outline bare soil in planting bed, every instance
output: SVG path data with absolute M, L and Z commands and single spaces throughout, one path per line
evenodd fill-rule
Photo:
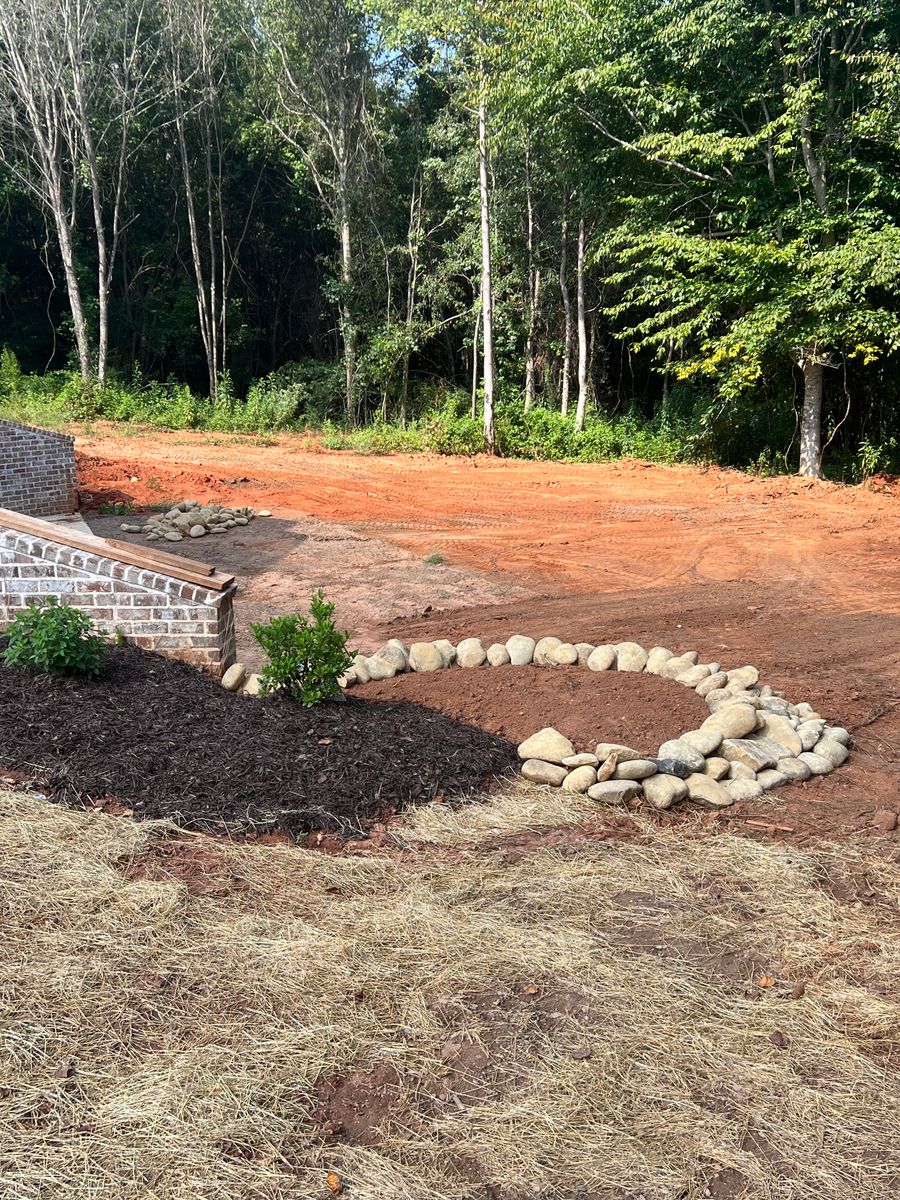
M 508 666 L 460 669 L 421 674 L 407 674 L 355 688 L 352 694 L 370 700 L 416 702 L 467 724 L 474 725 L 517 744 L 545 726 L 553 726 L 570 739 L 579 751 L 592 751 L 599 741 L 619 742 L 652 756 L 662 742 L 696 727 L 710 714 L 707 705 L 696 693 L 672 681 L 655 676 L 624 672 L 593 672 L 577 667 Z
M 470 796 L 515 767 L 517 759 L 513 744 L 412 702 L 375 703 L 353 698 L 305 709 L 287 699 L 237 696 L 189 666 L 129 646 L 107 651 L 103 676 L 94 682 L 42 676 L 0 667 L 0 768 L 41 779 L 53 798 L 125 808 L 142 817 L 168 817 L 187 827 L 217 832 L 264 832 L 278 829 L 297 836 L 318 829 L 352 835 L 400 809 L 435 799 Z

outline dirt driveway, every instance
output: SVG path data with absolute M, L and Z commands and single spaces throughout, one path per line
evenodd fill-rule
M 94 502 L 226 499 L 272 509 L 274 517 L 254 522 L 247 537 L 216 539 L 216 563 L 236 573 L 242 585 L 242 624 L 268 611 L 285 611 L 320 583 L 338 600 L 339 615 L 365 645 L 390 634 L 431 637 L 482 634 L 494 640 L 515 631 L 597 642 L 627 640 L 697 651 L 727 664 L 756 663 L 769 682 L 850 726 L 857 746 L 850 765 L 824 780 L 769 795 L 722 818 L 812 833 L 820 826 L 872 831 L 877 809 L 900 810 L 900 486 L 882 481 L 855 489 L 788 478 L 762 479 L 712 468 L 660 467 L 631 462 L 603 465 L 554 464 L 415 456 L 368 457 L 310 449 L 306 438 L 283 436 L 260 445 L 249 439 L 184 434 L 128 436 L 100 429 L 78 439 L 80 487 Z M 91 523 L 101 533 L 118 524 L 110 518 Z M 210 554 L 203 542 L 193 553 Z

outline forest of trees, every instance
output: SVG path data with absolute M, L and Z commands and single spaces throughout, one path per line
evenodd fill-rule
M 819 476 L 825 466 L 853 477 L 900 467 L 900 0 L 358 0 L 4 0 L 0 8 L 0 332 L 7 391 L 37 377 L 99 413 L 128 414 L 103 396 L 181 388 L 230 408 L 274 397 L 283 427 L 319 422 L 411 424 L 448 405 L 485 449 L 507 451 L 499 419 L 530 430 L 532 453 L 566 430 L 569 449 L 596 424 L 622 419 L 659 434 L 672 453 Z

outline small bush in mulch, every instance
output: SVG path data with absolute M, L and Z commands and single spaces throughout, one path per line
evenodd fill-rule
M 353 835 L 389 813 L 439 797 L 468 797 L 517 766 L 516 748 L 509 742 L 412 702 L 380 703 L 351 698 L 306 709 L 278 696 L 261 699 L 233 694 L 190 666 L 129 646 L 107 648 L 100 678 L 82 679 L 36 675 L 0 666 L 0 766 L 40 777 L 54 798 L 98 803 L 112 798 L 144 817 L 167 817 L 194 829 L 241 832 L 281 829 L 297 836 L 316 828 Z

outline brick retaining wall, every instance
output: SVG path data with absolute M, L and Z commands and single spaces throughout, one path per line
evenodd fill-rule
M 198 665 L 218 675 L 235 660 L 233 598 L 236 588 L 232 580 L 217 575 L 208 587 L 163 572 L 157 564 L 133 565 L 116 558 L 117 550 L 102 539 L 61 535 L 62 541 L 55 540 L 57 525 L 40 522 L 49 532 L 40 535 L 11 527 L 16 514 L 0 512 L 0 628 L 4 628 L 27 603 L 54 595 L 67 604 L 87 611 L 101 628 L 113 638 L 118 630 L 127 641 Z M 186 570 L 196 566 L 191 560 L 184 560 Z M 64 543 L 78 541 L 78 547 Z
M 77 507 L 76 474 L 74 447 L 74 437 L 31 427 L 0 418 L 0 507 L 35 516 L 45 516 L 73 512 Z

